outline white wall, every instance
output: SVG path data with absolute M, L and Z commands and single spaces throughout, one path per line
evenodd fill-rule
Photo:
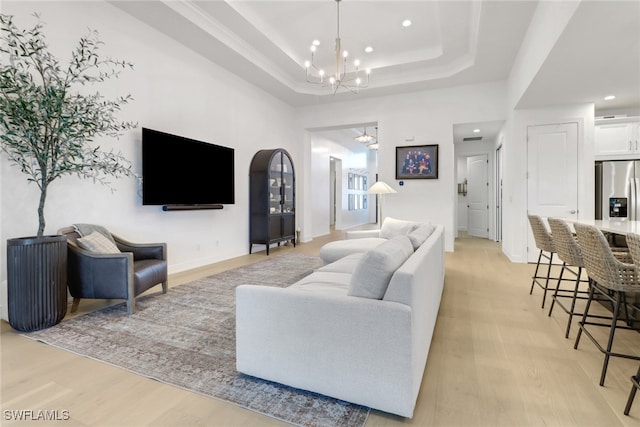
M 508 99 L 506 112 L 507 120 L 501 136 L 504 140 L 503 149 L 504 178 L 503 183 L 503 251 L 513 262 L 527 262 L 527 242 L 528 238 L 527 205 L 527 151 L 526 134 L 528 126 L 558 123 L 577 122 L 579 131 L 578 139 L 579 213 L 579 218 L 593 218 L 594 178 L 593 166 L 594 158 L 593 152 L 594 108 L 593 104 L 551 106 L 537 109 L 518 109 L 518 103 L 539 71 L 551 50 L 578 8 L 580 2 L 539 2 L 534 15 L 510 73 L 508 81 Z
M 580 4 L 581 0 L 574 1 L 544 1 L 538 2 L 535 12 L 513 65 L 508 79 L 509 83 L 508 106 L 510 110 L 516 107 L 520 99 L 524 94 L 542 66 L 548 55 L 577 9 Z
M 313 191 L 316 185 L 328 185 L 329 154 L 325 160 L 312 154 L 313 134 L 308 129 L 377 122 L 379 142 L 378 176 L 399 192 L 385 197 L 385 216 L 428 221 L 445 225 L 446 249 L 451 251 L 456 230 L 457 180 L 452 128 L 455 123 L 507 120 L 501 136 L 504 140 L 504 252 L 514 261 L 526 261 L 526 155 L 526 126 L 568 120 L 580 121 L 581 171 L 587 174 L 582 183 L 580 201 L 581 218 L 592 211 L 593 106 L 585 105 L 523 111 L 514 109 L 577 6 L 563 2 L 541 2 L 508 81 L 440 89 L 376 98 L 357 98 L 350 102 L 310 106 L 296 110 L 233 75 L 105 2 L 41 2 L 3 1 L 2 12 L 16 15 L 18 24 L 23 25 L 33 11 L 40 11 L 47 24 L 45 31 L 53 51 L 65 58 L 88 26 L 100 30 L 105 54 L 134 62 L 135 69 L 100 87 L 100 91 L 111 96 L 131 93 L 136 100 L 124 109 L 121 117 L 144 126 L 236 148 L 236 204 L 221 211 L 162 212 L 159 207 L 142 206 L 137 182 L 128 179 L 114 182 L 115 191 L 70 176 L 51 185 L 47 206 L 48 234 L 76 221 L 100 223 L 133 240 L 168 242 L 171 273 L 248 253 L 248 171 L 250 159 L 258 149 L 282 147 L 292 153 L 297 173 L 297 220 L 304 241 L 328 231 L 328 221 L 316 199 L 328 204 L 328 190 Z M 0 163 L 0 235 L 2 243 L 8 238 L 35 234 L 37 189 L 3 158 Z M 395 178 L 395 148 L 401 145 L 439 144 L 439 180 L 405 180 L 402 187 Z M 99 141 L 103 148 L 117 148 L 133 161 L 136 172 L 140 173 L 140 129 L 128 133 L 118 141 L 106 139 Z M 3 262 L 0 279 L 7 277 Z M 2 260 L 7 255 L 2 244 Z M 322 179 L 326 166 L 327 180 Z
M 432 222 L 445 225 L 446 249 L 452 252 L 455 232 L 455 202 L 457 195 L 454 149 L 452 131 L 454 123 L 505 120 L 506 86 L 504 81 L 484 84 L 434 90 L 376 98 L 354 98 L 353 102 L 312 106 L 298 109 L 298 122 L 301 145 L 309 144 L 310 138 L 306 129 L 345 125 L 349 123 L 377 122 L 379 143 L 378 160 L 379 179 L 393 187 L 399 193 L 385 196 L 384 207 L 384 216 Z M 399 146 L 439 144 L 439 180 L 405 180 L 402 187 L 395 178 L 395 148 Z M 302 217 L 303 223 L 311 220 L 312 203 L 305 198 L 302 208 L 306 212 Z M 413 141 L 407 142 L 407 137 L 413 137 Z M 312 156 L 308 149 L 305 156 Z
M 510 128 L 507 132 L 509 143 L 504 145 L 504 157 L 505 173 L 504 188 L 503 251 L 513 262 L 527 262 L 528 225 L 527 218 L 527 143 L 526 139 L 528 126 L 574 122 L 578 123 L 578 218 L 594 219 L 594 190 L 595 186 L 594 165 L 594 104 L 579 104 L 538 109 L 516 110 L 509 122 Z
M 163 212 L 160 207 L 142 206 L 139 185 L 132 179 L 114 181 L 114 194 L 108 188 L 70 176 L 53 183 L 50 188 L 46 209 L 47 233 L 55 233 L 58 228 L 78 222 L 98 223 L 134 241 L 163 241 L 168 243 L 170 273 L 248 253 L 248 171 L 251 157 L 258 149 L 282 147 L 291 152 L 298 173 L 304 173 L 295 132 L 294 109 L 196 54 L 175 41 L 136 20 L 119 9 L 105 2 L 29 2 L 3 1 L 3 13 L 16 15 L 16 23 L 22 27 L 34 24 L 30 14 L 39 11 L 47 25 L 44 30 L 53 52 L 62 58 L 68 58 L 78 39 L 88 27 L 99 30 L 104 45 L 103 55 L 134 62 L 135 68 L 96 88 L 108 96 L 132 94 L 135 100 L 119 116 L 124 120 L 138 121 L 139 125 L 235 148 L 235 167 L 236 203 L 218 211 Z M 1 221 L 0 234 L 3 240 L 14 237 L 34 235 L 37 229 L 37 187 L 29 184 L 17 168 L 9 166 L 3 155 L 1 168 Z M 98 141 L 103 149 L 116 148 L 132 161 L 136 172 L 141 173 L 141 132 L 139 128 L 121 137 L 119 141 L 108 139 Z M 6 268 L 2 262 L 2 278 L 6 278 Z M 2 259 L 6 256 L 3 242 Z M 197 185 L 214 185 L 204 182 Z

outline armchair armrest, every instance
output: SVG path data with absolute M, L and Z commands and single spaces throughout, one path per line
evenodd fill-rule
M 131 252 L 111 254 L 101 254 L 88 251 L 78 247 L 74 244 L 68 244 L 68 284 L 71 295 L 75 298 L 122 298 L 127 299 L 129 295 L 134 295 L 134 283 L 133 270 L 134 256 Z
M 129 252 L 133 253 L 134 260 L 152 259 L 167 260 L 167 247 L 166 243 L 134 243 L 126 240 L 116 235 L 112 234 L 113 237 L 119 249 L 123 252 Z
M 354 231 L 347 231 L 345 234 L 345 239 L 356 239 L 361 238 L 380 237 L 380 230 L 358 230 Z

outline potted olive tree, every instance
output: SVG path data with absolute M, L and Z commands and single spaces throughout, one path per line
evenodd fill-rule
M 32 331 L 55 325 L 65 316 L 67 307 L 66 270 L 67 247 L 65 236 L 45 235 L 45 202 L 49 185 L 61 176 L 74 175 L 107 184 L 106 176 L 120 177 L 133 175 L 130 162 L 119 153 L 102 150 L 93 142 L 97 136 L 120 136 L 123 131 L 136 127 L 135 123 L 119 121 L 116 116 L 122 105 L 127 104 L 131 99 L 130 95 L 111 100 L 105 98 L 97 92 L 93 93 L 89 86 L 117 76 L 121 71 L 133 67 L 129 63 L 99 56 L 100 41 L 97 32 L 93 31 L 80 38 L 67 63 L 62 64 L 50 51 L 38 15 L 34 15 L 37 21 L 30 29 L 20 29 L 15 25 L 13 16 L 0 14 L 0 149 L 11 163 L 24 173 L 28 182 L 37 186 L 40 192 L 39 203 L 37 207 L 38 227 L 36 236 L 7 240 L 7 268 L 9 321 L 13 328 L 22 331 Z

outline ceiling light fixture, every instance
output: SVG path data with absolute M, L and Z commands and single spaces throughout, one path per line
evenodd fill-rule
M 376 140 L 376 138 L 371 135 L 367 134 L 366 129 L 366 127 L 364 127 L 364 133 L 354 138 L 357 141 L 363 143 L 368 143 L 372 142 Z
M 410 27 L 412 25 L 412 21 L 408 19 L 407 19 L 402 22 L 402 26 L 406 28 L 406 27 Z
M 603 98 L 607 101 L 612 100 L 616 98 L 615 95 L 609 95 Z
M 472 131 L 475 133 L 479 133 L 480 131 L 480 129 L 477 129 L 477 128 Z
M 349 53 L 341 48 L 340 29 L 340 12 L 339 8 L 341 0 L 335 0 L 337 7 L 337 33 L 335 41 L 335 58 L 336 66 L 335 73 L 327 78 L 325 70 L 317 67 L 314 62 L 315 53 L 319 44 L 314 42 L 311 47 L 311 60 L 305 62 L 306 76 L 306 81 L 313 84 L 317 84 L 323 87 L 331 87 L 334 95 L 340 87 L 353 93 L 359 93 L 360 88 L 366 88 L 369 84 L 370 69 L 366 69 L 365 73 L 366 77 L 363 79 L 360 68 L 360 61 L 356 58 L 353 63 L 355 71 L 348 71 L 347 66 L 347 60 Z

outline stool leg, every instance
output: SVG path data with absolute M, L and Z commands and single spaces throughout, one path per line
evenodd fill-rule
M 554 253 L 552 251 L 550 254 L 548 267 L 546 280 L 545 283 L 542 302 L 541 308 L 544 308 L 547 292 L 548 291 L 549 279 L 551 275 L 551 271 L 553 258 Z
M 582 267 L 579 267 L 578 270 L 573 296 L 566 329 L 565 338 L 568 338 L 572 322 L 573 312 L 574 314 L 577 296 L 579 290 L 580 280 L 582 269 Z
M 576 340 L 574 345 L 574 349 L 577 349 L 578 347 L 584 325 L 586 321 L 591 303 L 593 299 L 594 289 L 595 285 L 591 279 L 589 279 L 589 295 L 583 315 L 582 319 L 579 323 L 580 328 L 577 333 Z
M 534 288 L 535 283 L 538 276 L 538 271 L 540 266 L 540 262 L 542 257 L 543 251 L 541 250 L 540 249 L 538 259 L 533 277 L 530 291 L 530 295 L 531 295 Z
M 561 283 L 564 271 L 565 271 L 566 266 L 566 262 L 563 262 L 563 263 L 559 276 L 555 291 L 552 297 L 552 301 L 548 315 L 549 316 L 551 316 L 560 288 Z
M 600 382 L 600 386 L 603 386 L 605 379 L 607 371 L 612 346 L 614 338 L 617 321 L 619 313 L 621 302 L 621 292 L 615 292 L 616 300 L 612 320 L 610 332 L 607 346 L 604 359 Z
M 640 366 L 639 368 L 635 376 L 636 377 L 632 377 L 631 376 L 632 386 L 626 406 L 624 411 L 624 415 L 629 415 L 630 410 L 638 388 L 640 387 Z

